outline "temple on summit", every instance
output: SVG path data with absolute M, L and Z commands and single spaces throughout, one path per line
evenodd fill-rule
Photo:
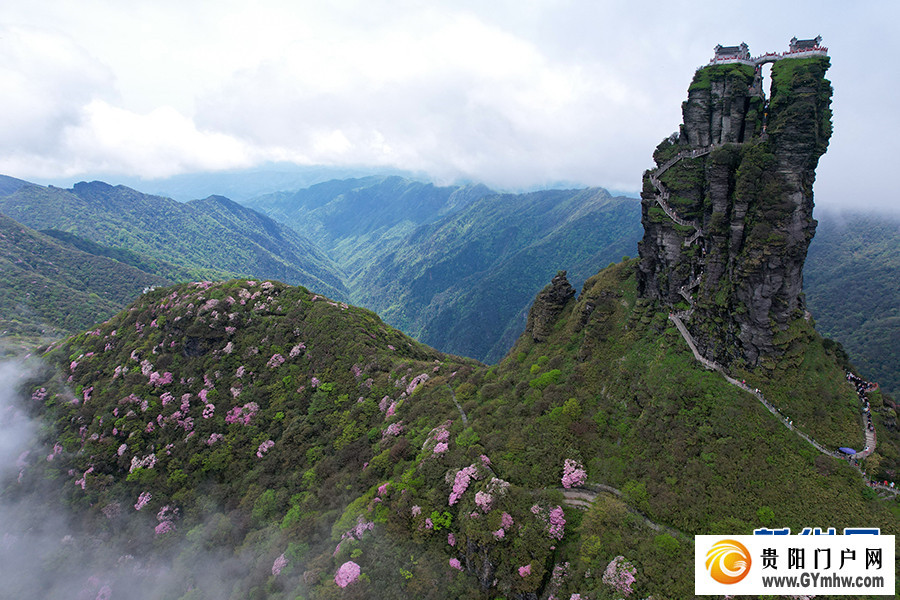
M 714 55 L 708 64 L 738 63 L 759 66 L 766 63 L 774 62 L 783 58 L 795 58 L 816 55 L 827 56 L 827 48 L 821 46 L 822 37 L 818 36 L 812 39 L 800 40 L 795 36 L 789 42 L 789 49 L 784 52 L 768 52 L 753 58 L 750 53 L 748 45 L 742 42 L 739 46 L 724 46 L 720 44 L 714 47 Z

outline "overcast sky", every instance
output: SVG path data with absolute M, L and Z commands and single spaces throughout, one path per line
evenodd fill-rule
M 31 0 L 5 2 L 0 10 L 0 173 L 25 179 L 77 178 L 98 173 L 155 178 L 184 173 L 250 167 L 273 160 L 306 164 L 387 166 L 428 173 L 438 181 L 475 180 L 512 189 L 566 182 L 636 192 L 656 144 L 679 127 L 681 105 L 695 68 L 708 61 L 716 44 L 748 43 L 753 54 L 786 50 L 789 38 L 822 36 L 832 58 L 834 133 L 828 153 L 821 159 L 815 189 L 818 205 L 896 206 L 898 193 L 885 179 L 897 170 L 894 161 L 900 136 L 896 34 L 900 11 L 898 1 L 761 3 L 705 1 L 651 3 L 577 0 L 451 0 L 270 1 L 194 0 Z

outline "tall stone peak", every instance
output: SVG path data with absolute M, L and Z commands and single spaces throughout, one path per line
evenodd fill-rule
M 708 358 L 726 366 L 737 360 L 752 366 L 784 352 L 780 334 L 805 313 L 801 272 L 816 225 L 813 215 L 813 185 L 818 158 L 826 151 L 831 131 L 831 84 L 824 76 L 830 64 L 824 48 L 814 47 L 750 58 L 748 52 L 716 58 L 696 72 L 682 107 L 683 121 L 679 131 L 662 142 L 654 151 L 655 168 L 644 173 L 642 197 L 643 238 L 639 245 L 638 289 L 641 297 L 665 305 L 684 322 L 701 352 Z M 772 62 L 770 96 L 765 95 L 762 65 Z

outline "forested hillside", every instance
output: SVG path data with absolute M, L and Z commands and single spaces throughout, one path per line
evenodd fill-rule
M 896 398 L 900 398 L 900 217 L 887 214 L 830 211 L 817 215 L 819 220 L 816 236 L 810 246 L 805 273 L 805 286 L 808 303 L 820 331 L 825 335 L 841 342 L 859 368 Z
M 0 196 L 0 212 L 35 229 L 52 229 L 70 233 L 102 245 L 132 251 L 154 259 L 159 265 L 157 275 L 174 280 L 206 278 L 225 278 L 237 275 L 250 275 L 309 285 L 337 297 L 347 297 L 341 274 L 334 264 L 308 240 L 290 229 L 224 198 L 214 197 L 185 204 L 161 197 L 147 195 L 122 186 L 114 187 L 101 182 L 76 184 L 72 190 L 32 185 L 23 186 L 7 196 Z
M 323 183 L 298 192 L 274 194 L 250 200 L 247 204 L 315 239 L 346 274 L 352 300 L 376 311 L 388 322 L 424 342 L 445 351 L 493 362 L 501 358 L 521 331 L 530 301 L 546 280 L 559 269 L 567 270 L 577 286 L 598 268 L 635 252 L 640 227 L 637 203 L 629 198 L 613 198 L 603 189 L 549 190 L 525 194 L 497 194 L 481 185 L 440 187 L 395 177 L 372 177 Z
M 102 255 L 103 248 L 96 245 L 86 251 L 47 235 L 35 231 L 0 214 L 0 336 L 6 345 L 21 348 L 37 345 L 43 339 L 51 339 L 90 327 L 111 316 L 136 298 L 145 287 L 171 284 L 169 280 Z
M 373 313 L 277 283 L 249 281 L 193 284 L 155 290 L 99 328 L 48 349 L 49 368 L 32 380 L 30 409 L 50 426 L 40 430 L 45 448 L 22 460 L 18 486 L 4 489 L 5 498 L 27 501 L 52 477 L 75 518 L 73 542 L 42 558 L 0 550 L 17 565 L 5 589 L 26 590 L 39 580 L 41 598 L 58 598 L 73 586 L 92 591 L 130 589 L 131 597 L 216 598 L 478 598 L 547 596 L 687 598 L 693 594 L 693 533 L 748 533 L 757 526 L 879 526 L 884 533 L 898 534 L 896 505 L 878 498 L 847 463 L 819 453 L 752 396 L 700 366 L 664 312 L 636 298 L 633 260 L 590 277 L 580 295 L 551 306 L 539 301 L 511 355 L 494 368 L 442 355 L 385 326 Z M 740 373 L 802 430 L 829 446 L 862 439 L 855 389 L 846 382 L 839 360 L 802 319 L 788 343 L 791 357 L 774 368 Z M 877 392 L 871 396 L 880 450 L 863 464 L 875 476 L 896 468 L 897 431 Z M 52 559 L 54 577 L 33 577 L 46 569 Z

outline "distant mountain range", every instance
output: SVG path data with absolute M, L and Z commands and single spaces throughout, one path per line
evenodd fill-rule
M 183 203 L 97 182 L 76 184 L 70 191 L 0 176 L 0 212 L 33 229 L 28 235 L 55 251 L 79 252 L 116 262 L 88 262 L 78 259 L 52 261 L 63 271 L 79 262 L 119 272 L 125 265 L 137 270 L 123 280 L 141 283 L 98 293 L 80 270 L 58 278 L 81 286 L 81 295 L 97 294 L 101 299 L 53 308 L 52 302 L 80 297 L 74 292 L 56 293 L 48 303 L 26 285 L 24 272 L 4 268 L 4 329 L 11 334 L 72 332 L 104 319 L 151 282 L 219 279 L 240 276 L 277 279 L 373 309 L 391 324 L 440 350 L 494 363 L 504 355 L 523 328 L 530 301 L 557 270 L 565 270 L 577 289 L 594 270 L 635 252 L 640 233 L 640 213 L 635 199 L 611 196 L 602 189 L 550 190 L 525 194 L 498 194 L 482 185 L 438 186 L 391 175 L 327 181 L 295 191 L 268 194 L 249 199 L 243 206 L 219 196 Z M 900 392 L 900 362 L 894 350 L 900 346 L 900 219 L 818 211 L 819 229 L 811 245 L 805 272 L 806 299 L 821 331 L 844 344 L 853 360 L 889 393 Z M 26 251 L 3 240 L 6 256 L 24 256 Z
M 67 234 L 64 241 L 32 229 L 0 214 L 0 337 L 35 340 L 57 337 L 64 334 L 85 329 L 120 310 L 146 287 L 171 284 L 170 280 L 150 273 L 104 254 L 125 258 L 125 252 L 106 248 Z
M 346 297 L 347 292 L 339 269 L 307 239 L 285 226 L 220 196 L 180 203 L 164 197 L 147 195 L 123 186 L 114 187 L 101 182 L 78 183 L 71 190 L 33 185 L 24 185 L 0 199 L 0 212 L 33 228 L 61 230 L 106 246 L 127 249 L 152 258 L 156 264 L 153 274 L 175 280 L 228 278 L 240 275 L 276 279 L 295 284 L 301 284 L 337 297 Z

